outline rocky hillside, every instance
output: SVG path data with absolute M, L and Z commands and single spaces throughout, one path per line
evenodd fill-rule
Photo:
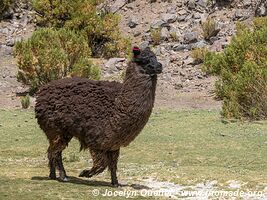
M 227 46 L 235 32 L 235 26 L 238 21 L 244 21 L 249 24 L 255 16 L 265 16 L 267 13 L 267 0 L 261 0 L 173 0 L 110 0 L 99 6 L 103 9 L 119 14 L 121 18 L 120 26 L 123 34 L 131 38 L 134 44 L 142 46 L 140 47 L 152 46 L 158 56 L 164 67 L 163 75 L 160 76 L 158 92 L 157 104 L 163 106 L 185 108 L 199 107 L 210 108 L 218 107 L 220 104 L 212 99 L 213 93 L 213 86 L 215 78 L 208 76 L 201 71 L 201 66 L 192 57 L 192 50 L 198 48 L 206 48 L 212 51 L 221 51 Z M 6 19 L 0 23 L 0 96 L 5 95 L 14 99 L 15 92 L 22 89 L 21 85 L 15 82 L 16 68 L 15 62 L 12 56 L 12 47 L 17 40 L 29 37 L 35 28 L 33 13 L 30 4 L 25 1 L 18 0 L 14 6 L 5 13 Z M 120 75 L 126 64 L 126 59 L 122 58 L 113 58 L 107 61 L 103 61 L 103 77 L 108 78 L 113 78 Z M 209 19 L 213 19 L 216 23 L 215 31 L 208 40 L 204 38 L 202 25 Z M 157 37 L 157 44 L 155 44 L 155 37 Z
M 207 97 L 213 96 L 214 77 L 209 77 L 201 71 L 201 66 L 192 57 L 192 50 L 198 48 L 206 48 L 212 51 L 220 52 L 228 45 L 235 32 L 236 23 L 239 21 L 250 23 L 255 16 L 266 16 L 267 12 L 267 1 L 255 0 L 224 1 L 195 0 L 168 0 L 164 1 L 154 0 L 137 0 L 133 1 L 125 0 L 115 0 L 104 7 L 112 12 L 115 12 L 121 15 L 121 28 L 124 34 L 130 37 L 134 44 L 141 44 L 142 48 L 150 45 L 154 46 L 155 51 L 159 57 L 164 66 L 164 72 L 160 79 L 160 89 L 159 93 L 163 96 L 175 98 L 178 94 L 181 96 L 190 96 L 191 100 L 196 98 L 198 102 L 207 101 L 210 106 L 212 104 Z M 208 19 L 213 19 L 216 23 L 215 34 L 207 40 L 204 39 L 202 26 Z M 160 30 L 160 41 L 158 45 L 153 45 L 153 30 Z M 115 73 L 121 69 L 120 63 L 121 59 L 113 60 L 113 72 Z M 185 103 L 188 100 L 183 99 Z M 109 68 L 108 73 L 112 70 Z
M 267 14 L 267 2 L 256 0 L 247 0 L 230 2 L 224 1 L 219 2 L 206 0 L 168 1 L 150 1 L 138 0 L 130 2 L 126 0 L 116 0 L 110 6 L 110 10 L 118 13 L 122 16 L 121 27 L 123 33 L 131 38 L 134 43 L 139 44 L 143 47 L 153 44 L 153 38 L 150 36 L 154 29 L 161 29 L 160 34 L 161 39 L 160 44 L 154 47 L 157 54 L 160 58 L 164 65 L 164 75 L 162 78 L 179 90 L 190 91 L 189 85 L 192 85 L 192 89 L 205 90 L 206 85 L 202 85 L 200 80 L 205 79 L 205 75 L 199 69 L 199 67 L 191 56 L 192 49 L 205 47 L 212 51 L 222 51 L 227 45 L 235 33 L 235 25 L 237 21 L 245 21 L 249 23 L 255 15 L 262 16 Z M 211 37 L 208 41 L 204 39 L 201 25 L 210 18 L 214 19 L 216 23 L 216 30 L 217 34 Z M 175 34 L 175 40 L 172 38 Z M 194 81 L 196 87 L 193 87 Z
M 0 108 L 9 108 L 20 107 L 19 97 L 15 96 L 18 93 L 24 92 L 28 88 L 17 82 L 16 78 L 17 70 L 16 61 L 13 55 L 13 47 L 16 41 L 30 37 L 35 28 L 34 22 L 33 11 L 31 11 L 30 4 L 26 1 L 18 0 L 14 2 L 12 7 L 4 13 L 5 20 L 0 21 Z

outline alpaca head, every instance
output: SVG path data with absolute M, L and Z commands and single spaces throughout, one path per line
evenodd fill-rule
M 151 51 L 149 47 L 145 48 L 144 50 L 140 50 L 138 47 L 134 47 L 133 50 L 134 57 L 133 58 L 133 62 L 137 64 L 139 67 L 139 71 L 144 74 L 149 74 L 147 75 L 153 76 L 161 73 L 162 71 L 162 65 L 161 63 L 157 61 L 156 55 Z

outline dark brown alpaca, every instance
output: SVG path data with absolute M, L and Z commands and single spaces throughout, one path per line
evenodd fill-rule
M 108 167 L 111 173 L 112 185 L 118 185 L 116 173 L 120 147 L 129 145 L 141 131 L 147 122 L 151 113 L 154 104 L 157 76 L 162 70 L 162 65 L 158 62 L 154 53 L 148 48 L 142 51 L 136 47 L 133 49 L 134 57 L 127 67 L 125 79 L 123 83 L 103 81 L 94 81 L 82 78 L 68 78 L 51 82 L 40 89 L 37 95 L 36 105 L 35 109 L 36 117 L 41 128 L 45 133 L 49 141 L 48 155 L 51 179 L 56 179 L 56 166 L 59 171 L 59 179 L 63 181 L 67 181 L 67 178 L 62 161 L 62 152 L 74 136 L 80 141 L 81 149 L 89 149 L 93 160 L 93 167 L 89 170 L 83 170 L 80 175 L 83 177 L 91 177 L 102 172 Z

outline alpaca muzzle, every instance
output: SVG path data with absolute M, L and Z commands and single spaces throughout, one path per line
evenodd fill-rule
M 155 68 L 156 75 L 157 74 L 158 74 L 162 73 L 163 67 L 162 69 L 162 64 L 158 62 L 158 64 Z

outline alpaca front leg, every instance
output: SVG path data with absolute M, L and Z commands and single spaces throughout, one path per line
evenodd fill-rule
M 111 173 L 111 180 L 112 185 L 116 186 L 117 188 L 119 185 L 116 172 L 117 172 L 117 166 L 119 155 L 119 149 L 115 151 L 111 151 L 107 152 L 108 158 L 108 167 Z
M 56 158 L 57 165 L 59 172 L 59 180 L 64 182 L 68 181 L 68 178 L 65 170 L 64 167 L 62 160 L 62 152 L 59 152 L 57 155 L 57 160 Z
M 50 173 L 49 177 L 52 179 L 56 179 L 56 167 L 58 168 L 59 172 L 59 180 L 62 181 L 67 181 L 66 173 L 63 165 L 62 158 L 62 152 L 66 147 L 68 143 L 71 139 L 71 137 L 67 138 L 67 139 L 65 138 L 61 135 L 57 135 L 53 138 L 49 139 L 49 143 L 50 143 L 48 150 L 48 157 L 49 161 Z

